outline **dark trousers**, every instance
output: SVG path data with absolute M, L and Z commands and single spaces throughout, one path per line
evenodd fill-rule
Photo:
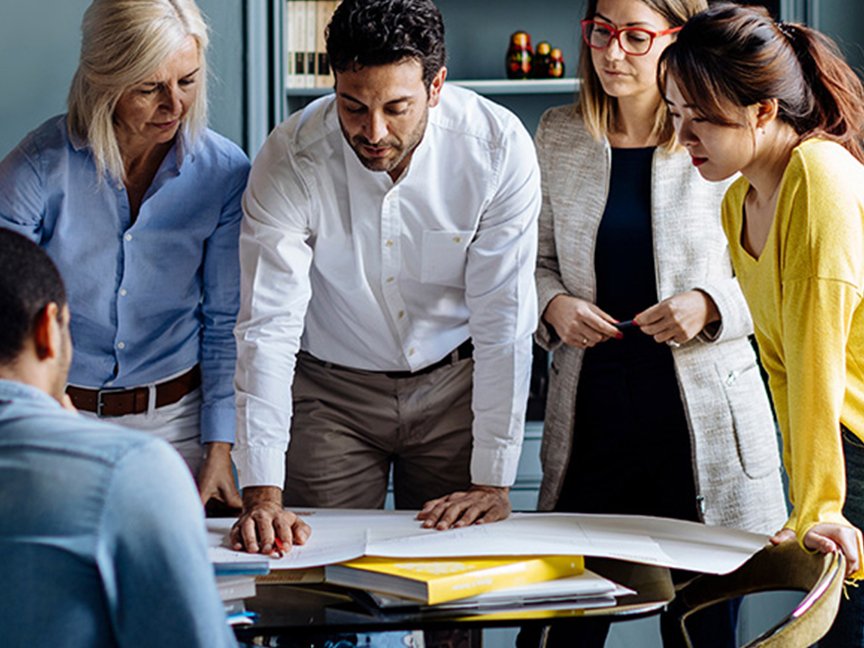
M 864 648 L 864 591 L 864 587 L 846 587 L 848 598 L 842 596 L 838 614 L 830 631 L 819 643 L 820 648 Z M 859 529 L 864 529 L 864 444 L 855 434 L 844 428 L 842 432 L 845 461 L 847 493 L 843 513 L 847 520 Z

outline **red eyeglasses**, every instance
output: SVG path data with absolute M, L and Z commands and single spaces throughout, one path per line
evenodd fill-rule
M 623 52 L 633 56 L 639 56 L 646 55 L 651 49 L 656 38 L 664 35 L 676 33 L 681 30 L 680 26 L 656 32 L 639 27 L 630 27 L 618 28 L 605 22 L 589 19 L 581 21 L 583 38 L 586 44 L 593 49 L 602 50 L 607 48 L 614 38 Z

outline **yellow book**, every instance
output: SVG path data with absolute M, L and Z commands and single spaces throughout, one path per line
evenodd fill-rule
M 514 587 L 581 574 L 585 568 L 583 556 L 557 556 L 519 556 L 411 559 L 395 558 L 365 557 L 325 567 L 325 580 L 331 583 L 397 595 L 431 605 L 505 588 Z

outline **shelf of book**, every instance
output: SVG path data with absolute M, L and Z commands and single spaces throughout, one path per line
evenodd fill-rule
M 465 87 L 485 95 L 510 95 L 573 94 L 579 89 L 580 80 L 572 78 L 563 79 L 507 80 L 500 79 L 450 80 L 448 83 Z M 313 97 L 322 96 L 332 92 L 332 86 L 304 87 L 292 87 L 286 81 L 285 94 L 289 97 Z

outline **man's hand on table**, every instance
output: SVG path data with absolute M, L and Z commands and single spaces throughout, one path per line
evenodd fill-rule
M 243 492 L 243 512 L 232 528 L 230 534 L 230 542 L 234 550 L 244 550 L 250 553 L 272 554 L 276 548 L 275 539 L 278 535 L 286 552 L 293 546 L 305 544 L 311 534 L 311 528 L 295 514 L 284 510 L 282 503 L 282 493 L 280 488 L 269 486 L 246 487 Z
M 460 491 L 426 502 L 416 518 L 423 522 L 423 528 L 434 528 L 442 530 L 492 522 L 505 519 L 510 515 L 512 509 L 509 497 L 509 487 L 500 487 L 473 485 L 466 491 Z

